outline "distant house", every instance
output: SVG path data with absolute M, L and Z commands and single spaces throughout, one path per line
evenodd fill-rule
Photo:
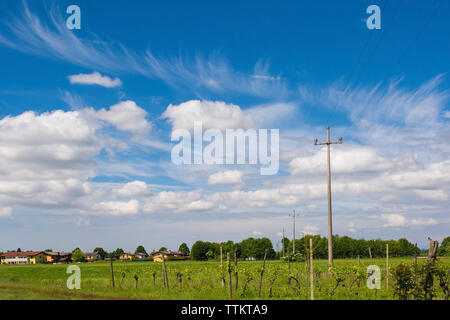
M 1 264 L 35 264 L 46 263 L 47 259 L 45 253 L 41 251 L 29 251 L 25 252 L 7 252 L 3 254 L 0 256 Z
M 83 252 L 84 256 L 85 254 L 86 260 L 87 262 L 91 262 L 101 260 L 101 257 L 99 253 L 95 252 Z
M 72 253 L 68 252 L 44 252 L 44 253 L 46 257 L 46 263 L 68 263 L 72 262 Z
M 147 258 L 147 255 L 143 253 L 137 252 L 136 251 L 135 256 L 137 259 L 142 259 L 140 260 Z
M 135 260 L 137 258 L 136 254 L 130 253 L 122 253 L 121 255 L 120 253 L 119 259 L 122 261 L 128 261 L 126 260 L 130 261 Z
M 164 259 L 167 260 L 184 260 L 189 259 L 189 256 L 187 256 L 183 253 L 178 251 L 154 251 L 150 254 L 154 262 L 162 262 L 162 257 L 164 254 Z
M 119 257 L 120 260 L 123 261 L 128 261 L 143 260 L 147 260 L 147 255 L 143 253 L 138 252 L 136 253 L 122 253 Z

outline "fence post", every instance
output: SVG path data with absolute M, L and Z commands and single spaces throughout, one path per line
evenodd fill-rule
M 311 300 L 314 300 L 314 279 L 313 262 L 313 242 L 311 237 L 310 240 L 310 280 L 311 296 Z

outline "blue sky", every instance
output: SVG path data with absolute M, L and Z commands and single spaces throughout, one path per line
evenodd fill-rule
M 385 1 L 228 1 L 224 2 L 146 1 L 10 1 L 1 3 L 0 46 L 0 164 L 0 238 L 3 250 L 16 248 L 68 250 L 78 246 L 88 251 L 97 246 L 133 250 L 139 243 L 152 250 L 164 245 L 175 250 L 181 242 L 241 240 L 249 236 L 267 236 L 277 243 L 282 228 L 290 229 L 288 214 L 295 208 L 301 215 L 296 227 L 300 232 L 326 234 L 326 179 L 324 150 L 313 145 L 314 138 L 325 139 L 325 126 L 331 125 L 333 138 L 344 137 L 344 144 L 332 149 L 334 228 L 336 234 L 370 238 L 407 238 L 425 246 L 428 235 L 439 240 L 448 235 L 449 175 L 449 76 L 450 30 L 448 1 Z M 170 160 L 171 132 L 180 124 L 201 120 L 218 129 L 239 128 L 250 122 L 252 127 L 280 129 L 280 172 L 274 176 L 261 176 L 255 166 L 223 165 L 174 166 Z M 66 29 L 66 8 L 74 3 L 81 8 L 81 30 Z M 366 8 L 374 3 L 381 8 L 381 30 L 368 30 Z

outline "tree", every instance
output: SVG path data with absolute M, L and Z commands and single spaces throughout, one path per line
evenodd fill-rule
M 450 236 L 449 236 L 445 238 L 444 238 L 441 244 L 441 246 L 450 246 Z
M 438 255 L 441 256 L 450 256 L 450 237 L 447 237 L 442 241 L 441 245 L 438 250 Z
M 18 248 L 16 252 L 22 252 L 21 249 L 22 248 Z
M 164 246 L 160 248 L 159 251 L 162 252 L 168 251 L 166 247 L 164 247 Z
M 415 246 L 406 239 L 404 238 L 402 238 L 397 241 L 399 245 L 400 251 L 400 255 L 403 256 L 409 256 L 413 255 L 415 250 Z
M 44 252 L 51 252 L 54 250 L 50 249 L 45 249 Z
M 106 251 L 103 250 L 105 249 L 98 247 L 96 248 L 92 251 L 98 253 L 101 257 L 102 260 L 104 260 L 107 255 Z
M 86 261 L 86 257 L 82 251 L 78 248 L 76 248 L 72 253 L 72 260 L 75 262 L 84 262 Z
M 209 249 L 207 243 L 206 243 L 202 241 L 196 241 L 193 245 L 190 253 L 192 260 L 207 260 L 207 258 L 206 253 L 207 253 Z
M 136 248 L 135 253 L 140 253 L 146 255 L 144 256 L 148 256 L 148 254 L 145 249 L 142 245 L 140 245 Z
M 115 259 L 119 258 L 120 255 L 124 253 L 124 250 L 121 248 L 117 248 L 112 254 L 112 258 L 116 258 Z
M 190 255 L 190 251 L 189 248 L 186 243 L 182 243 L 179 248 L 178 251 L 182 252 L 184 255 L 188 256 Z

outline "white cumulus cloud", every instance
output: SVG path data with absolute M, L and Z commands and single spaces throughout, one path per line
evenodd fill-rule
M 72 75 L 68 77 L 71 84 L 97 85 L 104 86 L 102 87 L 110 88 L 114 87 L 121 86 L 122 84 L 121 80 L 117 78 L 113 79 L 107 76 L 103 76 L 99 73 L 98 72 L 94 72 L 90 74 L 80 74 Z
M 218 172 L 209 176 L 208 180 L 208 184 L 212 185 L 223 184 L 240 184 L 244 182 L 242 180 L 244 172 L 237 170 L 230 170 L 228 171 L 224 171 Z
M 253 126 L 253 122 L 251 118 L 243 112 L 239 106 L 218 101 L 217 102 L 211 101 L 192 100 L 176 105 L 170 104 L 162 115 L 162 117 L 167 119 L 172 124 L 173 130 L 180 129 L 192 130 L 194 126 L 194 121 L 201 121 L 204 129 L 212 128 L 221 130 L 239 128 L 247 129 Z
M 80 211 L 84 214 L 101 215 L 110 215 L 114 216 L 129 215 L 134 215 L 139 213 L 139 201 L 135 199 L 132 199 L 127 202 L 119 201 L 104 201 L 95 204 L 91 207 L 89 211 Z
M 149 191 L 148 186 L 145 182 L 141 181 L 135 181 L 127 183 L 124 186 L 119 189 L 116 189 L 115 192 L 120 196 L 126 196 L 124 197 L 133 196 L 139 196 L 147 194 Z
M 97 111 L 93 109 L 87 109 L 87 114 L 93 117 L 110 123 L 118 129 L 122 131 L 127 131 L 142 136 L 148 134 L 151 128 L 151 123 L 146 118 L 148 113 L 133 101 L 127 100 L 111 106 L 109 110 L 101 109 Z

